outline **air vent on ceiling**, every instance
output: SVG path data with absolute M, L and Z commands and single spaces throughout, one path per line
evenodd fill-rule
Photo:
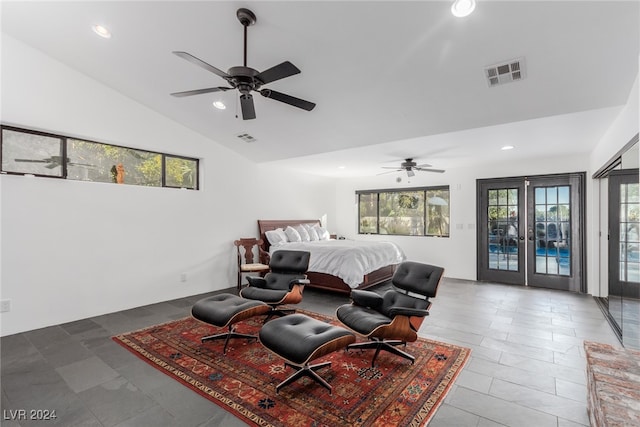
M 256 142 L 257 140 L 257 139 L 247 133 L 237 134 L 236 136 L 245 142 L 249 143 Z
M 525 75 L 524 64 L 524 57 L 485 67 L 485 77 L 487 78 L 489 86 L 491 87 L 507 83 L 524 79 Z

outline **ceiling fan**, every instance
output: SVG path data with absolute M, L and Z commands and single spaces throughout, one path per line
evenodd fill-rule
M 408 158 L 403 162 L 401 163 L 399 168 L 395 167 L 383 167 L 383 169 L 394 169 L 394 171 L 384 172 L 381 174 L 389 173 L 393 172 L 406 171 L 408 177 L 412 177 L 416 175 L 414 171 L 419 171 L 439 173 L 444 173 L 446 170 L 438 169 L 432 169 L 430 164 L 422 164 L 418 165 L 412 158 Z
M 42 163 L 46 163 L 47 165 L 43 167 L 50 169 L 53 169 L 62 165 L 62 156 L 52 156 L 48 158 L 38 159 L 13 159 L 17 162 Z M 87 167 L 94 168 L 97 166 L 91 164 L 79 163 L 71 162 L 68 157 L 66 160 L 68 166 L 82 166 Z
M 190 54 L 182 51 L 173 51 L 174 54 L 200 67 L 213 73 L 227 81 L 230 87 L 221 86 L 173 93 L 171 95 L 177 97 L 182 97 L 207 93 L 237 89 L 240 93 L 240 101 L 243 120 L 256 119 L 252 91 L 258 92 L 265 97 L 279 101 L 310 112 L 317 104 L 269 89 L 262 89 L 263 85 L 297 74 L 301 72 L 295 65 L 287 61 L 261 72 L 247 66 L 247 27 L 256 23 L 256 15 L 251 11 L 241 7 L 236 13 L 238 19 L 244 28 L 244 65 L 231 67 L 226 73 Z

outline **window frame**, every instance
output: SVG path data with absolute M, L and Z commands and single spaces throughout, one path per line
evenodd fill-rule
M 450 197 L 451 193 L 449 185 L 439 185 L 437 186 L 428 186 L 404 188 L 360 190 L 356 190 L 358 211 L 357 222 L 358 234 L 369 235 L 401 236 L 416 237 L 430 237 L 449 238 L 451 234 L 450 218 L 451 214 L 450 209 L 447 216 L 449 220 L 449 225 L 447 234 L 433 234 L 428 232 L 429 227 L 428 214 L 428 200 L 427 193 L 431 191 L 446 190 L 449 195 L 449 207 L 451 199 Z M 380 193 L 409 193 L 411 192 L 421 192 L 424 194 L 423 199 L 423 215 L 422 219 L 424 226 L 424 230 L 423 234 L 408 234 L 386 233 L 380 233 Z M 377 208 L 376 211 L 376 232 L 361 232 L 361 206 L 360 199 L 361 195 L 370 195 L 375 194 Z
M 103 181 L 97 181 L 73 179 L 68 177 L 68 164 L 69 160 L 67 157 L 68 149 L 67 147 L 69 140 L 81 141 L 91 144 L 100 144 L 122 149 L 134 150 L 160 156 L 161 158 L 161 178 L 159 186 L 148 186 L 153 187 L 194 190 L 200 190 L 200 159 L 181 155 L 164 153 L 157 151 L 141 149 L 87 139 L 24 128 L 2 124 L 0 127 L 0 174 L 11 175 L 33 176 L 45 178 L 51 178 L 87 182 L 95 182 L 106 183 Z M 4 130 L 15 132 L 41 136 L 58 139 L 60 140 L 61 150 L 61 173 L 58 175 L 51 175 L 27 172 L 20 172 L 5 170 L 3 166 L 4 146 Z M 166 162 L 168 158 L 173 159 L 179 159 L 193 161 L 195 164 L 194 180 L 193 187 L 180 187 L 166 184 Z M 126 183 L 127 185 L 146 186 L 134 183 Z

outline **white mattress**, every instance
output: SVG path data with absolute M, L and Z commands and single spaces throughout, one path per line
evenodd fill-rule
M 364 275 L 386 266 L 402 262 L 406 257 L 402 250 L 395 244 L 391 242 L 377 242 L 346 240 L 331 240 L 291 243 L 269 248 L 271 253 L 281 249 L 294 250 L 303 250 L 311 253 L 308 271 L 323 273 L 337 276 L 353 289 L 363 282 Z

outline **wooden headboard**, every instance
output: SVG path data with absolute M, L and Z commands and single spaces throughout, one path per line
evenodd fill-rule
M 316 224 L 321 225 L 320 220 L 316 219 L 310 220 L 257 220 L 259 231 L 259 238 L 263 240 L 262 249 L 267 252 L 269 251 L 269 242 L 265 234 L 266 231 L 274 230 L 278 228 L 282 228 L 283 230 L 288 226 L 296 226 L 300 224 L 309 224 L 314 225 Z

